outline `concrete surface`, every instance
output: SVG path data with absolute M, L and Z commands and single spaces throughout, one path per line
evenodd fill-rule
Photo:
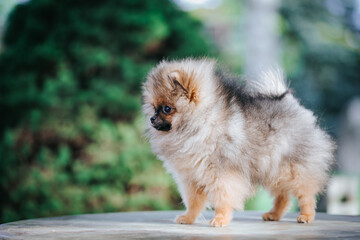
M 183 213 L 179 211 L 161 211 L 159 212 L 137 212 L 121 213 L 91 214 L 27 220 L 9 223 L 0 225 L 0 239 L 95 239 L 107 240 L 118 239 L 331 239 L 335 238 L 340 239 L 360 239 L 360 217 L 328 215 L 320 213 L 317 214 L 315 222 L 311 224 L 300 224 L 296 222 L 297 213 L 292 213 L 288 214 L 279 222 L 264 222 L 262 221 L 260 212 L 236 212 L 233 220 L 229 226 L 222 228 L 211 228 L 208 223 L 214 213 L 210 211 L 205 212 L 194 225 L 181 225 L 173 223 L 175 216 Z

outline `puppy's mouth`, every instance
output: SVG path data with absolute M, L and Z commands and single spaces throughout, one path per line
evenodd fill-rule
M 169 123 L 163 123 L 161 124 L 152 124 L 152 125 L 156 130 L 161 131 L 167 132 L 171 130 L 171 124 Z

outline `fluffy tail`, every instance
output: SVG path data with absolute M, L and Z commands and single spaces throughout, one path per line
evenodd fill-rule
M 286 92 L 288 91 L 288 87 L 285 82 L 285 76 L 283 71 L 279 68 L 271 68 L 269 69 L 261 72 L 258 77 L 254 80 L 249 82 L 250 87 L 253 92 L 259 93 L 264 95 L 273 96 L 277 96 L 282 95 Z

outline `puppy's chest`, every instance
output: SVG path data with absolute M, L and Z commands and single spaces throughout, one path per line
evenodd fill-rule
M 180 137 L 168 139 L 164 139 L 161 149 L 158 154 L 163 156 L 163 160 L 172 163 L 170 164 L 179 169 L 193 169 L 206 168 L 210 165 L 218 164 L 225 161 L 231 154 L 234 157 L 235 152 L 240 152 L 233 144 L 228 135 L 217 136 L 213 136 L 207 132 L 207 134 L 197 134 L 190 137 Z

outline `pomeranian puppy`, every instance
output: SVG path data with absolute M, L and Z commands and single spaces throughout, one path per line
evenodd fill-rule
M 257 80 L 242 82 L 221 70 L 213 59 L 187 59 L 178 61 L 163 61 L 150 72 L 143 87 L 143 110 L 147 117 L 147 134 L 153 151 L 163 162 L 167 170 L 173 175 L 187 210 L 183 215 L 177 216 L 176 222 L 182 224 L 192 224 L 205 206 L 214 208 L 215 214 L 209 225 L 216 227 L 226 226 L 231 220 L 233 210 L 243 210 L 245 201 L 255 193 L 258 185 L 268 189 L 275 198 L 273 208 L 262 216 L 264 221 L 278 221 L 286 211 L 290 201 L 291 194 L 298 198 L 300 213 L 296 221 L 300 223 L 309 223 L 314 220 L 316 201 L 315 196 L 324 189 L 328 178 L 328 172 L 333 159 L 335 145 L 329 136 L 317 124 L 317 120 L 311 111 L 304 108 L 288 89 L 281 71 L 275 70 L 262 73 Z

